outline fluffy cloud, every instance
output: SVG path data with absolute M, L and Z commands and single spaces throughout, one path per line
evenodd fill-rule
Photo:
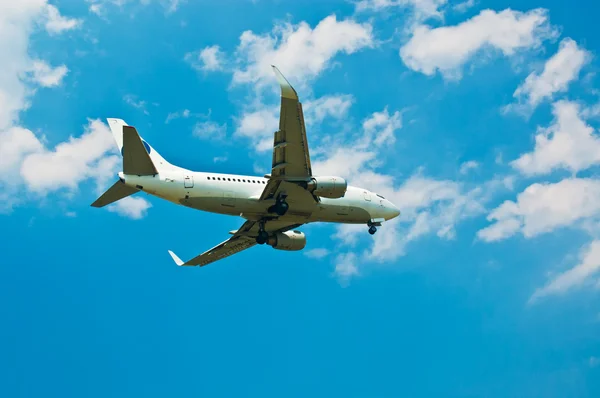
M 28 106 L 27 98 L 32 93 L 35 86 L 26 83 L 38 83 L 51 86 L 58 82 L 67 70 L 64 66 L 53 70 L 49 68 L 45 70 L 43 61 L 33 61 L 28 53 L 30 36 L 38 24 L 43 24 L 49 21 L 49 14 L 56 20 L 60 15 L 54 6 L 50 6 L 43 0 L 25 0 L 15 3 L 6 1 L 0 3 L 0 57 L 2 61 L 0 65 L 0 130 L 8 128 L 17 122 L 19 112 Z M 34 79 L 25 83 L 22 77 L 33 71 Z M 48 75 L 49 70 L 53 72 Z
M 215 140 L 224 139 L 226 135 L 227 129 L 226 123 L 220 124 L 210 120 L 206 120 L 208 121 L 197 122 L 194 127 L 193 132 L 194 136 L 203 139 L 208 139 Z
M 313 29 L 304 21 L 295 26 L 289 23 L 277 24 L 271 32 L 263 35 L 258 35 L 251 31 L 246 31 L 242 33 L 236 52 L 236 60 L 238 67 L 234 69 L 232 84 L 252 84 L 259 90 L 265 85 L 272 85 L 273 79 L 271 65 L 275 65 L 286 75 L 293 76 L 294 80 L 303 83 L 315 77 L 323 70 L 330 66 L 332 58 L 339 53 L 351 54 L 364 48 L 374 46 L 372 27 L 369 23 L 358 23 L 350 19 L 339 21 L 334 14 L 323 19 Z
M 147 210 L 152 206 L 149 202 L 143 198 L 137 197 L 127 197 L 109 206 L 108 205 L 108 210 L 129 218 L 137 220 L 142 218 L 146 216 Z
M 97 164 L 109 152 L 114 151 L 114 140 L 107 126 L 99 120 L 92 120 L 86 128 L 84 134 L 77 138 L 72 137 L 67 141 L 59 144 L 52 150 L 39 151 L 26 156 L 23 160 L 20 171 L 25 183 L 30 190 L 37 192 L 45 192 L 55 191 L 63 188 L 74 189 L 85 179 L 94 178 L 98 171 Z
M 571 178 L 552 184 L 544 184 L 536 183 L 530 186 L 517 196 L 517 201 L 507 201 L 491 212 L 487 220 L 495 222 L 490 226 L 479 231 L 477 236 L 484 241 L 495 241 L 502 240 L 521 232 L 527 239 L 540 234 L 550 232 L 557 228 L 569 226 L 579 223 L 584 220 L 597 219 L 600 215 L 600 180 Z
M 89 181 L 95 182 L 98 195 L 111 185 L 120 167 L 121 161 L 116 151 L 113 137 L 107 126 L 98 120 L 90 120 L 82 135 L 76 138 L 72 137 L 67 141 L 60 143 L 53 149 L 47 149 L 44 143 L 31 131 L 20 127 L 12 127 L 0 133 L 0 198 L 2 198 L 1 212 L 10 211 L 23 195 L 23 191 L 33 193 L 39 197 L 57 191 L 75 191 L 82 182 Z M 112 210 L 131 218 L 141 218 L 151 205 L 143 198 L 129 198 L 114 205 Z
M 371 116 L 364 120 L 362 125 L 365 135 L 365 139 L 372 142 L 378 146 L 383 144 L 390 145 L 395 142 L 395 132 L 402 127 L 401 113 L 397 110 L 394 114 L 390 115 L 386 106 L 382 112 L 374 112 Z
M 438 71 L 447 78 L 456 79 L 462 76 L 462 67 L 479 52 L 487 50 L 499 51 L 506 56 L 510 56 L 521 50 L 539 47 L 542 41 L 556 34 L 549 25 L 546 11 L 542 9 L 536 9 L 525 13 L 508 9 L 500 12 L 489 10 L 484 10 L 472 18 L 457 25 L 434 28 L 424 25 L 420 25 L 415 28 L 412 37 L 400 50 L 400 56 L 403 61 L 410 69 L 429 75 L 433 75 Z
M 65 31 L 73 29 L 77 27 L 81 24 L 81 20 L 77 19 L 73 19 L 62 16 L 59 11 L 55 6 L 48 4 L 46 7 L 46 20 L 45 27 L 47 31 L 51 34 L 59 34 Z
M 529 106 L 534 107 L 538 105 L 541 101 L 547 98 L 551 98 L 554 93 L 567 91 L 570 82 L 577 79 L 581 69 L 584 65 L 591 57 L 588 52 L 580 48 L 574 40 L 567 38 L 560 43 L 558 52 L 554 55 L 546 62 L 542 72 L 538 74 L 534 72 L 529 75 L 521 86 L 518 87 L 514 93 L 514 97 L 521 101 L 525 101 Z
M 327 95 L 313 100 L 310 100 L 303 103 L 303 110 L 305 118 L 305 124 L 309 126 L 320 123 L 329 117 L 340 119 L 347 115 L 349 110 L 352 105 L 354 100 L 351 95 Z
M 460 174 L 464 175 L 468 174 L 470 170 L 476 170 L 480 166 L 478 162 L 476 161 L 470 160 L 472 161 L 468 161 L 461 164 L 459 171 Z
M 596 274 L 600 271 L 600 240 L 595 240 L 582 249 L 580 253 L 580 261 L 578 265 L 564 272 L 557 275 L 543 287 L 536 290 L 530 299 L 530 304 L 546 296 L 551 295 L 563 294 L 576 287 L 581 285 L 592 276 Z
M 539 133 L 535 138 L 535 148 L 533 152 L 525 154 L 510 164 L 525 175 L 535 175 L 546 174 L 556 169 L 563 168 L 575 173 L 600 162 L 600 139 L 594 134 L 594 130 L 582 119 L 580 108 L 578 104 L 566 101 L 559 101 L 553 105 L 554 123 L 546 129 L 540 129 Z
M 218 45 L 214 45 L 212 46 L 208 46 L 199 51 L 187 53 L 185 59 L 194 69 L 206 72 L 223 70 L 225 67 L 225 56 Z
M 279 128 L 279 118 L 280 106 L 259 104 L 252 110 L 248 109 L 237 119 L 235 135 L 250 139 L 253 143 L 255 150 L 262 152 L 268 151 L 272 149 L 273 141 L 273 133 Z M 349 95 L 328 95 L 312 100 L 306 101 L 303 106 L 305 121 L 308 131 L 313 131 L 318 128 L 319 124 L 329 118 L 334 119 L 341 119 L 346 116 L 353 102 L 353 97 Z
M 44 61 L 37 60 L 33 62 L 31 69 L 32 80 L 38 84 L 43 87 L 54 87 L 59 85 L 68 72 L 68 68 L 64 65 L 53 68 Z

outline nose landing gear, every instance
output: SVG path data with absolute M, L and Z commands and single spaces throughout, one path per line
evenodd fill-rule
M 367 224 L 367 225 L 369 228 L 368 230 L 369 234 L 374 235 L 377 231 L 377 227 L 380 226 L 381 226 L 383 219 L 371 219 Z

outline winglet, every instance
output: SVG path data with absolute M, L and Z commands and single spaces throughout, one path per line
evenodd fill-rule
M 276 66 L 272 65 L 273 70 L 280 85 L 281 89 L 281 96 L 289 99 L 298 100 L 297 94 L 295 90 L 287 80 L 281 73 Z
M 184 263 L 176 254 L 169 250 L 168 251 L 168 252 L 176 264 L 178 266 L 182 266 Z

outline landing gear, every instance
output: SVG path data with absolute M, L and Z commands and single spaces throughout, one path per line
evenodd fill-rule
M 383 220 L 378 219 L 374 219 L 370 221 L 367 224 L 369 228 L 368 230 L 369 234 L 374 235 L 377 231 L 377 227 L 382 225 L 381 224 L 381 223 Z
M 289 206 L 285 199 L 286 199 L 287 195 L 282 193 L 278 197 L 275 204 L 268 209 L 268 211 L 272 213 L 276 213 L 278 216 L 282 216 L 286 214 L 289 208 Z
M 260 221 L 259 224 L 259 229 L 258 234 L 256 238 L 256 242 L 261 245 L 266 243 L 268 240 L 269 236 L 268 232 L 265 231 L 265 221 Z

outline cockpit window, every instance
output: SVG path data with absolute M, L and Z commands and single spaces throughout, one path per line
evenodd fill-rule
M 382 195 L 376 194 L 377 196 L 383 199 L 385 199 Z

